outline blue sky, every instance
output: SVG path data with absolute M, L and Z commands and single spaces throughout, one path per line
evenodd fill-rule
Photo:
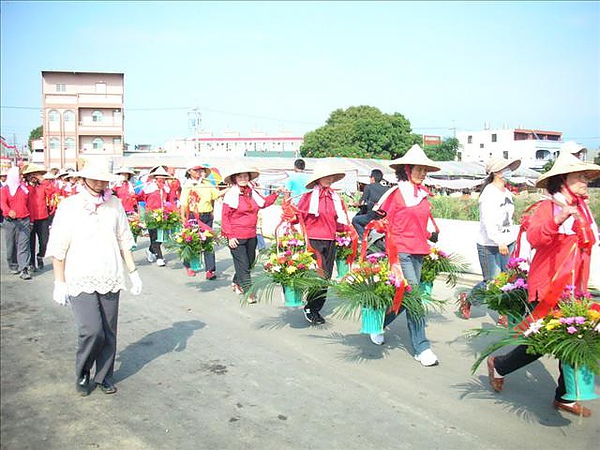
M 322 126 L 333 110 L 358 105 L 372 105 L 387 113 L 401 112 L 411 123 L 415 132 L 452 137 L 453 130 L 482 130 L 485 121 L 495 128 L 506 126 L 562 131 L 566 140 L 576 140 L 591 148 L 600 147 L 600 2 L 275 2 L 108 2 L 53 2 L 1 1 L 0 28 L 1 134 L 8 140 L 24 144 L 31 130 L 40 124 L 41 70 L 125 72 L 126 143 L 162 145 L 168 138 L 189 136 L 188 114 L 194 106 L 202 112 L 202 127 L 218 135 L 226 128 L 247 134 L 255 128 L 275 136 L 281 128 L 300 135 Z

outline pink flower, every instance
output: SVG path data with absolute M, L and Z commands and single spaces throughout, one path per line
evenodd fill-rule
M 576 327 L 572 326 L 571 326 L 567 328 L 567 332 L 570 334 L 574 334 L 577 333 L 578 329 Z

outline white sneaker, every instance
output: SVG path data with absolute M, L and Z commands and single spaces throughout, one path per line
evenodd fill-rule
M 376 345 L 383 345 L 385 341 L 384 334 L 385 333 L 371 333 L 370 336 L 371 341 Z
M 422 365 L 427 367 L 430 366 L 434 366 L 439 364 L 438 358 L 437 357 L 433 352 L 431 349 L 426 349 L 418 355 L 414 356 L 415 360 L 419 361 Z
M 147 261 L 150 263 L 152 263 L 156 261 L 157 259 L 155 254 L 153 253 L 148 249 L 146 249 L 146 253 Z
M 165 261 L 163 260 L 165 259 L 160 258 L 156 260 L 157 266 L 162 267 L 166 265 Z

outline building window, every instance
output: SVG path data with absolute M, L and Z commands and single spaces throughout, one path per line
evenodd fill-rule
M 55 86 L 56 93 L 57 92 L 66 92 L 66 84 L 61 83 L 57 83 Z
M 472 135 L 468 135 L 468 144 L 472 144 Z
M 102 138 L 98 137 L 92 140 L 92 148 L 95 150 L 100 150 L 103 148 L 104 144 L 104 142 Z
M 66 122 L 74 122 L 75 120 L 75 114 L 73 111 L 69 110 L 66 110 L 63 115 L 65 123 Z
M 75 148 L 75 140 L 72 138 L 66 138 L 65 141 L 65 149 L 72 150 L 76 149 Z
M 106 90 L 107 86 L 105 82 L 97 82 L 95 85 L 95 92 L 99 94 L 106 94 L 107 88 Z
M 95 122 L 102 122 L 103 118 L 103 115 L 101 111 L 95 110 L 92 114 L 92 121 Z
M 60 142 L 58 138 L 50 138 L 49 143 L 49 149 L 52 150 L 58 150 L 60 147 Z
M 508 152 L 509 151 L 503 151 L 503 158 L 505 159 L 509 159 Z
M 121 139 L 120 137 L 117 137 L 113 138 L 113 145 L 121 145 Z
M 484 148 L 484 144 L 482 143 L 480 143 L 480 148 Z
M 50 110 L 48 114 L 48 118 L 50 122 L 55 122 L 59 121 L 60 117 L 60 116 L 57 110 Z
M 113 113 L 113 124 L 116 125 L 120 125 L 121 123 L 121 111 L 119 110 L 114 110 Z
M 497 142 L 497 133 L 496 135 L 495 133 L 491 135 L 491 142 Z

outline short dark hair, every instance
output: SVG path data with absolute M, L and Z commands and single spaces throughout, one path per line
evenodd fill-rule
M 381 181 L 383 178 L 383 174 L 381 170 L 377 169 L 373 169 L 370 175 L 377 183 Z
M 547 183 L 546 189 L 548 193 L 552 195 L 560 191 L 563 185 L 565 180 L 565 176 L 563 175 L 554 175 L 556 176 L 549 177 Z
M 305 168 L 305 161 L 302 159 L 296 159 L 294 163 L 294 167 L 299 170 L 304 170 Z
M 407 167 L 409 172 L 412 168 L 412 165 L 401 165 L 396 168 L 395 174 L 398 181 L 408 181 L 409 179 L 408 175 L 406 171 Z

